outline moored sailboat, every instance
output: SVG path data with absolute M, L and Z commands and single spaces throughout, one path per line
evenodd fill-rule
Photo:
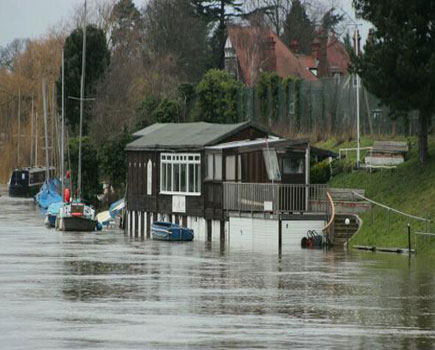
M 64 194 L 64 202 L 59 211 L 56 218 L 56 229 L 63 231 L 80 231 L 78 232 L 93 231 L 96 229 L 98 223 L 95 216 L 95 210 L 90 206 L 84 203 L 81 199 L 81 155 L 82 135 L 83 113 L 84 92 L 85 74 L 86 48 L 86 0 L 85 5 L 83 27 L 83 38 L 82 61 L 81 87 L 80 92 L 80 120 L 79 133 L 78 186 L 77 190 L 78 198 L 70 200 L 69 195 L 69 189 L 65 189 Z M 62 65 L 62 125 L 64 125 L 64 65 Z M 63 130 L 62 132 L 62 148 L 64 145 Z

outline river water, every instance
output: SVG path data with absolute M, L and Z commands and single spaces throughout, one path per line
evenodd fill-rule
M 8 198 L 3 186 L 0 199 L 0 349 L 321 349 L 433 349 L 435 342 L 435 261 L 421 255 L 410 258 L 406 256 L 362 252 L 293 250 L 281 253 L 222 246 L 218 243 L 198 241 L 176 244 L 149 240 L 141 241 L 128 238 L 118 231 L 94 233 L 62 233 L 44 227 L 43 220 L 31 201 Z

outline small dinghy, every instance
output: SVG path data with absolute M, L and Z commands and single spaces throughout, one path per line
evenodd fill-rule
M 151 226 L 152 237 L 154 240 L 175 241 L 192 241 L 194 237 L 194 233 L 192 229 L 186 228 L 170 222 L 154 222 Z

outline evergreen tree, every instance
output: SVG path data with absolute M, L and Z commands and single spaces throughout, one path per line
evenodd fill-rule
M 435 43 L 435 30 L 432 22 L 435 17 L 435 4 L 431 1 L 405 0 L 354 0 L 354 6 L 358 15 L 374 25 L 374 29 L 362 55 L 354 58 L 354 63 L 368 90 L 378 97 L 396 113 L 403 113 L 414 109 L 419 111 L 419 154 L 421 163 L 428 159 L 428 142 L 427 138 L 430 119 L 435 111 L 435 57 L 434 53 Z
M 197 120 L 215 123 L 233 123 L 238 121 L 238 106 L 240 94 L 243 86 L 240 82 L 236 81 L 232 75 L 224 71 L 213 69 L 207 72 L 201 81 L 197 86 L 196 90 L 197 98 L 197 103 L 195 113 Z
M 299 46 L 300 53 L 305 54 L 311 54 L 311 50 L 312 42 L 314 38 L 315 34 L 315 29 L 313 24 L 307 15 L 306 10 L 304 6 L 300 0 L 294 0 L 290 11 L 285 19 L 283 39 L 285 43 L 289 46 L 293 40 L 296 40 Z
M 190 0 L 195 10 L 196 14 L 204 18 L 205 21 L 214 27 L 213 33 L 210 40 L 210 51 L 209 68 L 218 68 L 222 69 L 224 66 L 224 48 L 227 35 L 226 26 L 231 19 L 242 15 L 242 3 L 236 0 Z
M 76 99 L 72 99 L 67 97 L 80 97 L 80 87 L 82 67 L 82 52 L 83 32 L 81 28 L 75 30 L 67 37 L 64 47 L 65 75 L 65 116 L 68 123 L 73 131 L 78 129 L 80 115 L 79 111 L 80 107 L 80 102 Z M 98 80 L 104 73 L 110 61 L 110 55 L 107 47 L 106 38 L 104 32 L 93 25 L 88 25 L 86 31 L 86 63 L 85 86 L 85 97 L 90 97 L 95 95 L 96 84 Z M 85 101 L 84 116 L 84 127 L 83 131 L 86 135 L 89 118 L 90 103 Z M 62 82 L 60 77 L 57 83 L 58 96 L 61 97 Z M 60 97 L 58 100 L 59 107 L 61 107 Z
M 125 126 L 120 134 L 109 138 L 98 150 L 98 160 L 100 164 L 106 181 L 116 189 L 122 190 L 124 188 L 126 181 L 126 176 L 127 168 L 126 163 L 125 148 L 127 144 L 133 140 L 131 134 Z
M 96 157 L 97 151 L 92 145 L 88 137 L 82 137 L 82 186 L 81 193 L 82 199 L 91 204 L 96 205 L 98 202 L 97 195 L 102 193 L 102 187 L 99 181 L 99 159 Z M 77 137 L 70 140 L 69 145 L 71 160 L 71 168 L 73 184 L 73 189 L 77 190 L 78 170 L 79 140 L 79 138 Z

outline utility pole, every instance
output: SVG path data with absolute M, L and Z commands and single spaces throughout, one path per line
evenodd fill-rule
M 358 170 L 360 167 L 360 95 L 359 90 L 360 82 L 359 75 L 355 72 L 356 78 L 356 116 L 357 120 L 356 131 L 357 137 L 356 135 L 357 147 L 357 161 L 356 166 Z M 360 37 L 358 28 L 356 26 L 354 34 L 354 43 L 355 53 L 358 58 L 360 51 L 359 45 L 360 47 Z

